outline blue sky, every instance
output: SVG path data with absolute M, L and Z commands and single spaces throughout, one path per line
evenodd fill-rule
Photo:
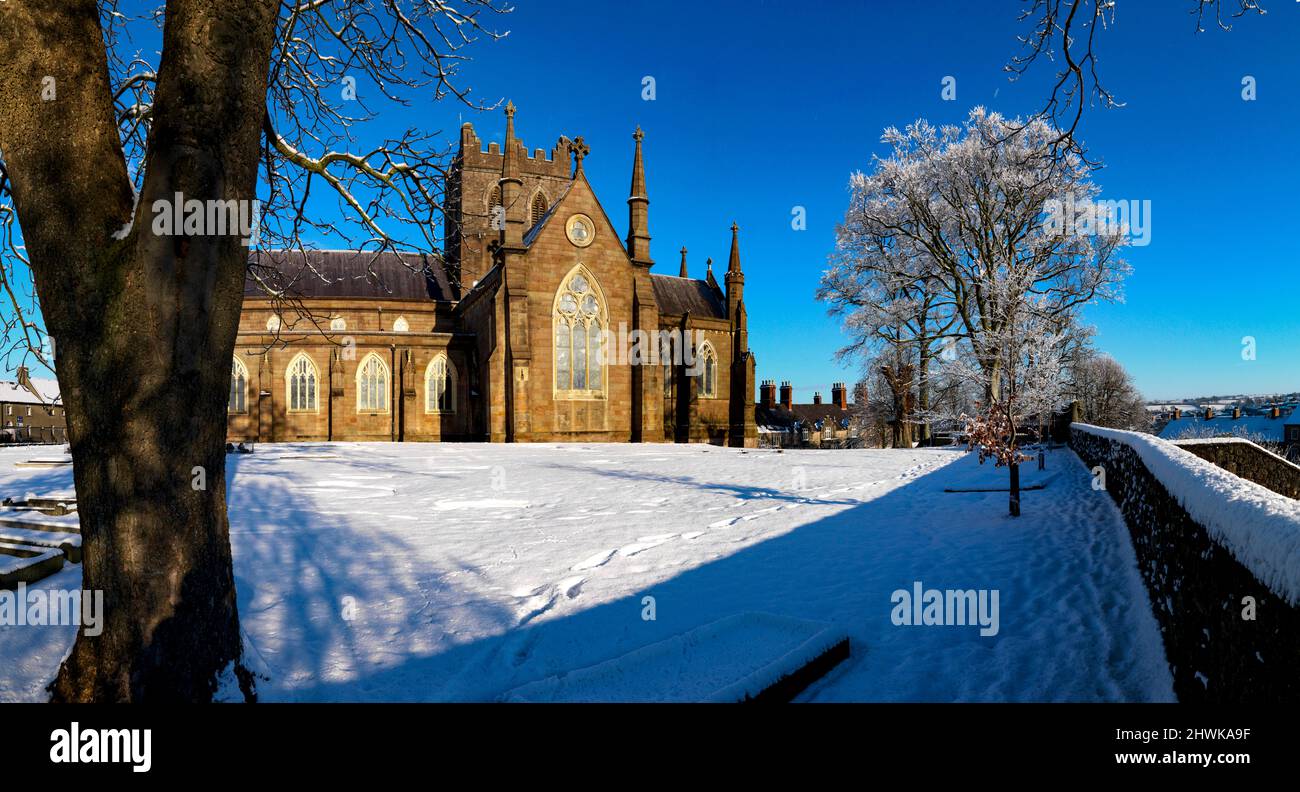
M 1011 84 L 1002 68 L 1018 47 L 1017 2 L 839 3 L 809 2 L 574 2 L 523 2 L 502 23 L 512 31 L 506 40 L 474 46 L 463 75 L 481 99 L 509 98 L 518 106 L 517 129 L 529 148 L 552 146 L 558 134 L 583 135 L 591 147 L 587 174 L 616 224 L 625 228 L 633 127 L 644 127 L 653 254 L 660 272 L 676 273 L 679 247 L 688 247 L 692 272 L 701 273 L 706 255 L 725 262 L 731 221 L 739 222 L 751 326 L 760 379 L 790 379 L 801 402 L 839 380 L 856 380 L 859 367 L 833 360 L 845 339 L 813 294 L 846 204 L 846 182 L 852 170 L 869 168 L 882 128 L 924 117 L 934 122 L 958 122 L 977 103 L 1011 115 L 1032 112 L 1043 100 L 1048 72 Z M 1107 167 L 1097 175 L 1104 197 L 1152 200 L 1152 244 L 1126 252 L 1133 269 L 1124 304 L 1092 307 L 1085 317 L 1098 328 L 1097 345 L 1123 362 L 1149 398 L 1300 389 L 1300 265 L 1291 241 L 1300 103 L 1300 12 L 1296 3 L 1268 2 L 1269 15 L 1237 20 L 1231 33 L 1212 29 L 1196 35 L 1189 2 L 1123 3 L 1101 46 L 1103 78 L 1126 107 L 1089 110 L 1080 135 Z M 472 121 L 484 141 L 501 138 L 501 114 L 473 114 L 444 101 L 416 111 L 412 122 L 453 132 L 462 117 Z M 941 100 L 941 80 L 949 74 L 957 79 L 957 101 Z M 794 231 L 789 220 L 796 205 L 807 209 L 807 231 Z M 1244 75 L 1257 78 L 1258 100 L 1241 100 Z M 1257 359 L 1242 361 L 1242 337 L 1256 338 Z M 645 75 L 656 78 L 656 100 L 640 98 Z
M 869 168 L 883 128 L 924 117 L 935 123 L 960 122 L 975 104 L 1016 116 L 1040 109 L 1052 74 L 1044 70 L 1013 84 L 1002 69 L 1019 47 L 1021 2 L 934 0 L 925 3 L 719 0 L 709 2 L 522 0 L 514 13 L 496 20 L 509 37 L 471 45 L 461 79 L 483 103 L 511 99 L 518 107 L 517 130 L 529 148 L 551 147 L 560 134 L 586 137 L 588 176 L 616 225 L 625 232 L 634 127 L 644 127 L 653 255 L 659 272 L 676 274 L 680 247 L 687 246 L 692 273 L 702 274 L 706 255 L 725 265 L 732 221 L 738 222 L 759 379 L 791 380 L 799 402 L 860 375 L 858 362 L 838 363 L 834 354 L 847 341 L 813 294 L 844 211 L 850 172 Z M 1091 305 L 1084 317 L 1097 328 L 1097 346 L 1123 362 L 1148 398 L 1300 390 L 1300 262 L 1293 240 L 1300 109 L 1300 3 L 1265 0 L 1269 14 L 1234 20 L 1234 30 L 1196 33 L 1191 0 L 1120 1 L 1118 17 L 1102 38 L 1100 70 L 1107 85 L 1126 107 L 1089 109 L 1079 135 L 1106 166 L 1096 177 L 1105 198 L 1152 201 L 1152 244 L 1125 253 L 1133 268 L 1123 304 Z M 475 112 L 453 101 L 416 101 L 408 109 L 376 102 L 382 116 L 365 132 L 375 136 L 413 126 L 454 140 L 461 120 L 472 121 L 483 141 L 500 140 L 505 126 L 501 111 Z M 1255 77 L 1258 100 L 1242 101 L 1242 78 Z M 956 101 L 940 99 L 945 76 L 957 80 Z M 138 47 L 156 47 L 156 36 L 136 25 Z M 807 229 L 791 228 L 793 207 L 806 209 Z M 656 100 L 642 100 L 642 79 L 655 78 Z M 1256 360 L 1242 360 L 1242 340 L 1255 338 Z

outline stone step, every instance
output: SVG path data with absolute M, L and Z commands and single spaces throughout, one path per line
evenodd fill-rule
M 826 623 L 764 613 L 748 612 L 729 616 L 657 642 L 596 665 L 547 677 L 511 690 L 501 697 L 508 702 L 718 702 L 789 701 L 850 655 L 849 639 L 840 629 Z
M 0 541 L 0 589 L 13 590 L 21 583 L 31 584 L 61 570 L 65 562 L 65 555 L 59 548 L 40 547 Z
M 10 543 L 37 547 L 59 549 L 64 555 L 69 563 L 80 563 L 82 558 L 82 541 L 80 535 L 63 532 L 54 532 L 4 526 L 0 526 L 0 542 Z
M 76 514 L 59 516 L 49 515 L 27 510 L 0 509 L 0 527 L 8 527 L 42 531 L 80 534 L 80 519 Z

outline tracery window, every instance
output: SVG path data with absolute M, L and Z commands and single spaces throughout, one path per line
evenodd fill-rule
M 553 313 L 554 373 L 556 394 L 574 397 L 603 397 L 605 387 L 604 334 L 607 324 L 605 303 L 599 287 L 586 269 L 580 266 L 571 273 L 558 290 Z

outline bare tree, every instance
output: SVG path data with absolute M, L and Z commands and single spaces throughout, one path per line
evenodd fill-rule
M 1109 355 L 1098 353 L 1084 347 L 1069 364 L 1071 375 L 1070 392 L 1073 399 L 1078 401 L 1084 422 L 1100 426 L 1132 430 L 1150 430 L 1150 416 L 1146 409 L 1141 395 L 1135 387 L 1129 374 L 1119 362 Z
M 8 347 L 55 368 L 65 403 L 84 547 L 83 585 L 105 592 L 106 627 L 96 639 L 81 634 L 51 687 L 54 701 L 210 700 L 222 672 L 236 674 L 247 698 L 254 696 L 251 678 L 238 664 L 241 648 L 226 512 L 224 441 L 230 365 L 248 266 L 252 216 L 264 245 L 300 248 L 305 231 L 342 237 L 370 250 L 397 249 L 404 228 L 432 231 L 443 161 L 433 139 L 416 132 L 375 142 L 356 132 L 376 111 L 361 99 L 400 104 L 418 93 L 470 101 L 456 74 L 465 44 L 487 30 L 479 17 L 507 10 L 492 0 L 173 0 L 142 17 L 128 17 L 110 0 L 4 0 L 0 10 L 0 220 Z M 344 225 L 312 219 L 313 188 L 333 196 L 346 212 Z M 134 54 L 132 35 L 161 37 L 156 59 Z M 285 283 L 255 271 L 275 298 L 289 299 Z M 43 341 L 36 300 L 53 344 Z M 350 85 L 359 102 L 336 101 Z M 170 213 L 182 226 L 165 228 Z
M 1119 4 L 1114 0 L 1026 0 L 1026 7 L 1020 15 L 1020 22 L 1030 27 L 1030 32 L 1018 37 L 1023 49 L 1005 67 L 1015 80 L 1045 60 L 1056 69 L 1049 97 L 1035 118 L 1048 121 L 1059 130 L 1053 142 L 1053 152 L 1068 151 L 1082 156 L 1084 149 L 1075 136 L 1083 116 L 1085 103 L 1113 107 L 1123 105 L 1103 82 L 1099 67 L 1100 43 L 1106 31 L 1115 21 Z M 1205 22 L 1211 18 L 1220 30 L 1231 30 L 1231 20 L 1250 14 L 1266 14 L 1259 0 L 1193 0 L 1190 12 L 1195 18 L 1195 32 L 1203 32 Z

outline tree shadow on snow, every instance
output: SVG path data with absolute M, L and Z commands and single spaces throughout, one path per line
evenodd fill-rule
M 712 530 L 701 513 L 696 541 L 678 537 L 631 560 L 619 556 L 583 574 L 593 582 L 619 576 L 625 565 L 671 567 L 675 542 L 716 541 L 717 557 L 617 599 L 583 608 L 581 585 L 572 596 L 561 593 L 525 627 L 515 627 L 521 614 L 456 592 L 456 571 L 385 569 L 393 548 L 370 546 L 353 531 L 345 535 L 361 546 L 338 547 L 342 534 L 302 526 L 288 493 L 264 486 L 247 488 L 238 497 L 281 504 L 289 511 L 280 522 L 297 530 L 236 540 L 236 570 L 283 581 L 281 629 L 286 654 L 317 673 L 292 680 L 292 692 L 271 681 L 269 698 L 330 701 L 491 701 L 522 684 L 604 661 L 732 614 L 759 611 L 832 623 L 852 638 L 853 656 L 804 695 L 810 699 L 926 701 L 999 700 L 1139 700 L 1159 696 L 1162 658 L 1142 649 L 1143 611 L 1147 606 L 1124 581 L 1126 557 L 1110 502 L 1093 504 L 1086 469 L 1070 454 L 1053 461 L 1070 483 L 1049 494 L 1027 492 L 1021 519 L 1006 516 L 1006 493 L 938 494 L 953 466 L 930 471 L 876 498 L 728 553 L 728 546 L 762 523 L 742 523 Z M 381 604 L 388 598 L 425 596 L 427 621 L 411 634 L 393 633 L 387 654 L 347 673 L 312 652 L 346 656 L 359 649 L 344 618 L 306 605 L 350 595 Z M 1000 594 L 999 633 L 985 638 L 975 626 L 895 627 L 891 594 L 916 582 L 937 589 L 997 589 Z M 736 492 L 738 497 L 789 497 L 788 493 L 698 482 L 683 476 L 683 484 Z M 456 624 L 476 618 L 501 632 L 456 643 Z M 240 608 L 247 625 L 268 605 L 240 582 Z M 397 628 L 405 624 L 376 605 L 378 627 Z M 643 620 L 644 597 L 654 597 L 656 620 Z M 1088 510 L 1082 519 L 1062 519 L 1081 508 Z M 420 651 L 421 635 L 438 648 Z M 1083 504 L 1061 504 L 1060 497 L 1079 498 Z

